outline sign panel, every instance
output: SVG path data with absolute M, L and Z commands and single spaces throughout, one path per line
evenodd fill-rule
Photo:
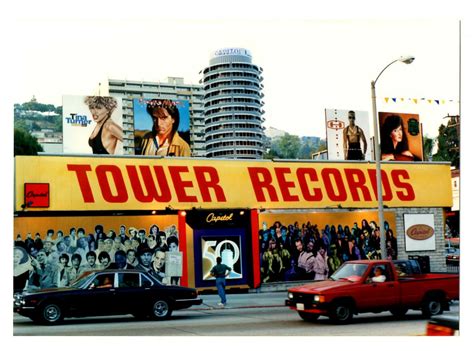
M 326 121 L 328 160 L 345 160 L 360 161 L 372 159 L 372 146 L 370 142 L 369 116 L 367 111 L 342 110 L 334 109 L 325 109 Z
M 133 99 L 135 154 L 137 155 L 160 156 L 173 156 L 190 157 L 190 119 L 189 102 L 185 100 L 147 99 Z
M 423 161 L 423 147 L 422 130 L 418 114 L 397 113 L 389 112 L 379 112 L 380 137 L 381 153 L 381 160 L 386 161 Z
M 240 55 L 247 56 L 251 58 L 252 57 L 251 53 L 248 49 L 240 48 L 222 48 L 224 49 L 220 49 L 216 50 L 213 54 L 213 57 L 217 57 L 233 55 Z
M 49 183 L 25 183 L 24 195 L 24 202 L 25 208 L 45 208 L 49 207 L 49 200 L 50 196 L 49 191 Z
M 63 153 L 68 154 L 100 154 L 119 155 L 123 154 L 123 133 L 122 100 L 117 98 L 106 96 L 71 96 L 67 95 L 63 97 Z
M 376 175 L 375 165 L 370 163 L 286 162 L 166 158 L 162 159 L 138 158 L 31 156 L 17 156 L 15 160 L 16 172 L 16 211 L 22 210 L 25 183 L 49 183 L 51 190 L 50 210 L 127 210 L 146 209 L 157 210 L 169 208 L 181 209 L 244 208 L 325 208 L 330 207 L 353 208 L 377 208 Z M 452 207 L 450 164 L 417 164 L 396 162 L 384 164 L 382 168 L 382 179 L 384 194 L 384 205 L 388 207 Z M 63 193 L 67 188 L 67 196 Z
M 203 269 L 202 274 L 202 280 L 215 280 L 215 277 L 211 276 L 210 271 L 217 263 L 216 258 L 221 256 L 222 260 L 222 263 L 232 268 L 227 279 L 240 279 L 243 277 L 242 273 L 241 250 L 242 250 L 241 239 L 240 235 L 228 235 L 224 230 L 220 235 L 206 236 L 205 235 L 201 236 L 202 264 Z
M 215 278 L 210 273 L 211 269 L 215 266 L 217 257 L 222 257 L 222 263 L 230 267 L 232 270 L 227 277 L 227 285 L 243 285 L 248 284 L 249 274 L 249 256 L 250 248 L 247 242 L 246 229 L 241 227 L 229 228 L 230 227 L 212 228 L 205 228 L 193 229 L 194 253 L 195 287 L 204 287 L 215 286 Z
M 405 239 L 406 245 L 406 251 L 429 251 L 436 250 L 436 244 L 434 232 L 434 214 L 405 214 L 404 217 Z
M 166 276 L 171 277 L 180 277 L 182 276 L 183 258 L 183 253 L 178 251 L 176 252 L 166 252 L 165 270 Z

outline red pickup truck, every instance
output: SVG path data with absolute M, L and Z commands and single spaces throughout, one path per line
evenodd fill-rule
M 404 316 L 409 309 L 421 310 L 424 316 L 428 317 L 440 314 L 449 309 L 449 301 L 459 299 L 459 275 L 434 273 L 422 274 L 405 274 L 390 260 L 360 260 L 346 262 L 327 280 L 315 282 L 301 286 L 288 289 L 288 298 L 284 304 L 297 311 L 303 320 L 314 321 L 321 315 L 327 316 L 337 323 L 346 323 L 350 322 L 354 314 L 366 312 L 380 312 L 388 310 L 394 315 L 398 317 Z

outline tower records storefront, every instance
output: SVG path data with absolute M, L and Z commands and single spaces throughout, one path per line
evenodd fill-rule
M 169 282 L 205 289 L 215 285 L 209 272 L 218 255 L 233 269 L 227 286 L 244 287 L 257 287 L 265 282 L 300 279 L 294 273 L 296 252 L 295 237 L 312 238 L 330 253 L 331 244 L 349 248 L 346 259 L 377 257 L 377 210 L 375 167 L 374 163 L 342 162 L 293 162 L 127 157 L 16 156 L 15 161 L 15 191 L 14 240 L 24 241 L 28 238 L 46 240 L 48 229 L 51 240 L 58 241 L 58 232 L 74 238 L 73 243 L 88 241 L 83 250 L 90 250 L 90 242 L 97 238 L 97 227 L 107 236 L 117 236 L 124 232 L 127 237 L 142 235 L 144 241 L 154 230 L 166 243 L 169 252 L 172 246 L 178 248 L 167 256 L 168 272 Z M 452 206 L 450 166 L 443 163 L 394 163 L 383 163 L 383 181 L 386 230 L 391 232 L 389 242 L 392 258 L 405 258 L 411 255 L 430 255 L 432 270 L 443 270 L 444 208 Z M 432 228 L 421 240 L 409 236 L 417 225 Z M 78 228 L 85 238 L 78 241 Z

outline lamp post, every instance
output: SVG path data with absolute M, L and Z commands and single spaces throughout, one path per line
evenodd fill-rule
M 377 81 L 385 70 L 390 66 L 396 62 L 402 62 L 406 64 L 410 64 L 416 59 L 412 56 L 404 56 L 391 62 L 380 72 L 375 80 L 371 82 L 372 105 L 373 111 L 374 136 L 375 150 L 376 172 L 377 193 L 378 209 L 378 215 L 380 231 L 380 242 L 382 259 L 386 259 L 387 255 L 386 250 L 386 239 L 384 223 L 383 202 L 382 173 L 381 175 L 381 154 L 379 138 L 379 127 L 376 103 L 376 95 L 375 86 Z

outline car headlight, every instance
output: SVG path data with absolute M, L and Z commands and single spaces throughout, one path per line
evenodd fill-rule
M 291 299 L 289 300 L 293 299 L 293 293 L 289 292 L 288 295 L 288 299 Z
M 313 300 L 314 302 L 319 303 L 324 302 L 324 296 L 320 295 L 314 295 Z
M 21 296 L 14 296 L 14 305 L 17 306 L 25 305 L 26 302 L 25 301 L 23 297 Z

